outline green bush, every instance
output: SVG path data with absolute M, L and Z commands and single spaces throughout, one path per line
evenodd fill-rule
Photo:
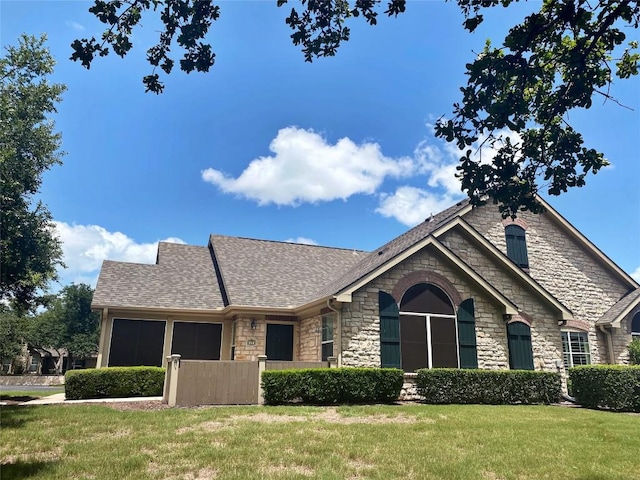
M 320 368 L 316 369 L 280 370 L 268 370 L 262 373 L 262 386 L 264 394 L 265 403 L 271 405 L 283 404 L 299 401 L 309 404 L 318 404 L 322 405 L 348 403 L 354 404 L 367 403 L 391 403 L 397 400 L 403 384 L 403 371 L 398 369 L 376 368 Z
M 640 365 L 640 338 L 634 338 L 630 344 L 628 348 L 629 350 L 629 354 L 631 363 L 636 365 Z
M 161 396 L 163 392 L 165 369 L 158 367 L 109 367 L 105 368 L 67 371 L 65 375 L 65 395 L 67 399 L 114 398 L 145 396 Z
M 569 369 L 569 376 L 576 401 L 583 406 L 591 408 L 608 408 L 615 411 L 627 411 L 640 412 L 640 365 L 627 366 L 619 365 L 595 365 L 591 366 L 577 366 Z
M 502 370 L 498 371 L 474 369 L 437 369 L 418 369 L 416 381 L 418 392 L 424 399 L 424 403 L 437 404 L 547 404 L 558 401 L 561 391 L 561 381 L 558 373 L 523 370 Z

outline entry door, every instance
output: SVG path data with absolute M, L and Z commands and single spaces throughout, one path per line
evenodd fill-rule
M 279 324 L 267 324 L 266 343 L 266 355 L 268 360 L 293 361 L 293 325 Z

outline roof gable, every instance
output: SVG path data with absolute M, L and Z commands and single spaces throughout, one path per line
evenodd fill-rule
M 216 270 L 228 299 L 228 303 L 234 306 L 288 308 L 293 308 L 303 305 L 321 285 L 342 274 L 368 254 L 361 251 L 301 244 L 215 235 L 210 235 L 210 245 L 217 263 Z
M 93 297 L 92 307 L 165 309 L 214 310 L 220 309 L 224 306 L 208 248 L 204 247 L 159 242 L 157 264 L 142 264 L 104 260 Z
M 459 215 L 463 215 L 472 208 L 468 201 L 462 201 L 433 216 L 369 254 L 342 275 L 327 283 L 315 293 L 315 299 L 339 293 L 365 278 L 369 277 L 376 272 L 382 273 L 385 267 L 390 268 L 390 263 L 400 255 L 404 253 Z

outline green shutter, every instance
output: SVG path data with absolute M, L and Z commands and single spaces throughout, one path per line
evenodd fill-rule
M 522 322 L 514 322 L 507 325 L 510 368 L 520 370 L 534 370 L 531 336 L 530 327 Z
M 400 341 L 399 310 L 394 298 L 390 295 L 380 290 L 379 296 L 380 334 L 380 348 L 381 366 L 384 368 L 401 368 Z
M 515 263 L 522 268 L 528 268 L 529 266 L 525 232 L 522 228 L 516 225 L 508 225 L 505 229 L 505 235 L 507 247 L 507 256 Z
M 460 368 L 478 368 L 477 353 L 477 348 L 474 311 L 474 303 L 472 297 L 461 303 L 458 309 L 457 319 L 458 327 L 459 352 L 460 358 Z

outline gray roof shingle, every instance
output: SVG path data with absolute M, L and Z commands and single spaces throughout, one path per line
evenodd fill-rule
M 158 247 L 158 264 L 143 264 L 109 261 L 104 261 L 95 290 L 92 305 L 113 308 L 124 308 L 128 307 L 147 308 L 198 309 L 208 310 L 224 307 L 208 247 L 166 243 L 161 242 Z
M 438 228 L 457 216 L 457 214 L 468 206 L 469 201 L 461 201 L 428 219 L 401 235 L 397 237 L 360 260 L 357 264 L 338 277 L 326 284 L 312 296 L 317 298 L 338 293 L 356 282 L 428 236 Z
M 620 317 L 625 310 L 631 305 L 640 301 L 640 287 L 628 293 L 617 302 L 601 317 L 596 321 L 596 325 L 606 325 L 622 320 Z
M 286 308 L 300 306 L 319 297 L 311 298 L 311 294 L 319 290 L 322 285 L 343 274 L 369 253 L 360 251 L 292 243 L 261 240 L 215 235 L 211 235 L 210 239 L 220 270 L 229 300 L 232 305 L 272 307 Z

